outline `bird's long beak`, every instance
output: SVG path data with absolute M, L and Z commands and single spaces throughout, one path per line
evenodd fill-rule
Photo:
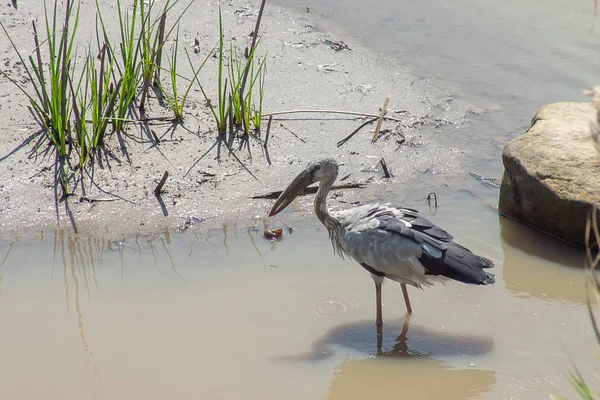
M 302 191 L 304 189 L 309 186 L 312 182 L 310 175 L 308 171 L 309 170 L 305 170 L 299 174 L 282 193 L 277 200 L 273 206 L 269 213 L 269 217 L 273 216 L 277 214 L 286 208 Z

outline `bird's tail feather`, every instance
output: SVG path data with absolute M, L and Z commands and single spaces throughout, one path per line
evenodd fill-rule
M 493 262 L 486 258 L 475 255 L 469 250 L 462 246 L 455 243 L 450 243 L 442 257 L 435 257 L 424 251 L 422 255 L 419 259 L 426 270 L 428 275 L 440 275 L 458 281 L 469 284 L 477 284 L 484 285 L 496 283 L 494 275 L 482 269 L 493 267 Z
M 476 255 L 477 258 L 483 263 L 482 268 L 490 268 L 494 267 L 494 262 L 488 258 Z

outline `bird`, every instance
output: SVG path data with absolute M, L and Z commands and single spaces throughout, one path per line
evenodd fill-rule
M 421 289 L 432 285 L 437 281 L 452 280 L 475 285 L 486 285 L 495 283 L 495 275 L 485 270 L 495 265 L 490 259 L 476 255 L 465 247 L 455 242 L 451 234 L 423 217 L 414 209 L 395 206 L 390 203 L 370 203 L 338 211 L 329 211 L 327 204 L 328 195 L 338 175 L 339 166 L 335 160 L 327 158 L 311 162 L 300 172 L 280 195 L 269 212 L 269 217 L 275 216 L 289 205 L 301 194 L 304 189 L 314 183 L 319 183 L 314 202 L 314 210 L 317 217 L 327 230 L 335 253 L 343 258 L 352 258 L 369 272 L 375 284 L 376 296 L 376 316 L 377 334 L 381 335 L 383 322 L 382 309 L 382 283 L 386 279 L 400 283 L 408 316 L 413 312 L 408 293 L 407 284 Z

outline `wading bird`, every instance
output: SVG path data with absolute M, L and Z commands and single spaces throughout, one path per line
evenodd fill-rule
M 284 209 L 307 187 L 313 183 L 320 182 L 314 203 L 316 216 L 327 229 L 335 252 L 342 257 L 350 256 L 370 273 L 375 283 L 376 293 L 376 317 L 377 331 L 381 335 L 382 321 L 381 287 L 385 278 L 401 283 L 408 315 L 412 312 L 406 284 L 419 288 L 432 285 L 436 279 L 450 279 L 469 284 L 487 285 L 495 282 L 494 275 L 483 269 L 493 267 L 493 262 L 486 258 L 475 255 L 471 251 L 455 242 L 450 234 L 421 216 L 413 209 L 397 207 L 386 204 L 369 204 L 331 213 L 326 204 L 327 197 L 338 174 L 338 165 L 332 158 L 309 163 L 305 170 L 301 172 L 281 194 L 270 211 L 269 217 L 276 215 Z

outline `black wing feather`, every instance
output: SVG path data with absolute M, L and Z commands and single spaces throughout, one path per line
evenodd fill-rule
M 462 246 L 452 241 L 447 247 L 446 251 L 439 258 L 433 257 L 425 250 L 419 260 L 425 268 L 428 275 L 439 275 L 468 284 L 491 284 L 495 282 L 494 275 L 484 270 L 493 266 L 490 260 L 478 256 Z
M 425 268 L 428 275 L 440 275 L 451 279 L 470 284 L 490 284 L 495 282 L 494 275 L 482 269 L 493 267 L 493 261 L 476 255 L 468 249 L 453 241 L 453 237 L 448 232 L 422 217 L 414 210 L 400 208 L 401 214 L 395 215 L 388 213 L 376 217 L 380 223 L 378 229 L 399 234 L 420 244 L 422 249 L 422 256 L 417 258 Z M 407 227 L 400 219 L 410 223 L 411 227 Z

